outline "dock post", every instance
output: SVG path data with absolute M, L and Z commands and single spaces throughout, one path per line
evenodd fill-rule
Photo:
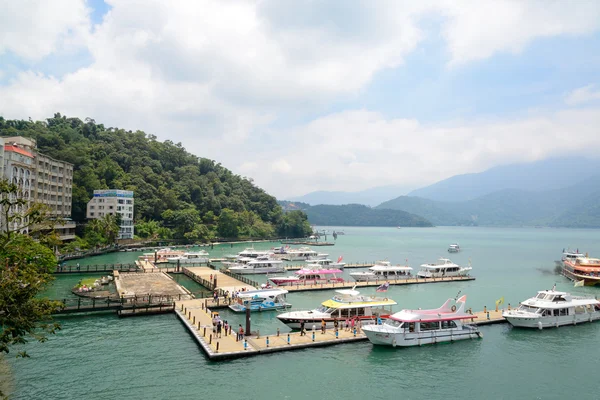
M 184 305 L 182 303 L 181 307 L 181 311 L 185 310 L 184 309 Z
M 266 346 L 268 349 L 269 345 L 269 338 L 267 335 L 266 340 Z
M 339 337 L 339 331 L 336 327 L 335 334 L 336 339 L 340 338 Z
M 193 316 L 193 323 L 195 326 L 195 316 Z
M 509 302 L 508 304 L 508 310 L 510 311 L 511 310 L 511 306 Z
M 219 343 L 217 340 L 216 347 L 216 352 L 220 351 L 219 350 Z
M 203 332 L 203 337 L 207 336 L 206 335 L 206 327 L 204 327 Z
M 288 332 L 287 339 L 287 344 L 290 345 L 290 335 Z
M 248 347 L 247 341 L 248 340 L 244 339 L 244 350 L 247 350 L 247 345 Z
M 277 328 L 277 337 L 281 336 L 280 335 L 280 328 Z
M 257 330 L 257 339 L 261 338 L 260 337 L 260 330 Z
M 354 327 L 353 332 L 354 337 L 356 337 L 356 331 L 357 333 L 356 328 L 355 329 Z
M 212 334 L 210 334 L 209 337 L 209 344 L 212 344 Z
M 490 314 L 491 313 L 487 312 L 487 320 L 490 320 Z
M 312 340 L 314 343 L 315 339 L 315 332 L 313 329 L 312 336 Z
M 201 327 L 201 323 L 199 320 L 198 325 L 198 329 L 199 331 Z
M 485 305 L 484 308 L 484 313 L 487 313 L 487 309 Z

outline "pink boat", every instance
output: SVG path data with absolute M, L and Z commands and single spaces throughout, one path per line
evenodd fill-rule
M 339 269 L 311 269 L 303 268 L 303 269 L 296 271 L 294 276 L 282 277 L 276 277 L 268 279 L 273 283 L 278 286 L 308 285 L 312 284 L 333 283 L 344 282 L 344 279 L 335 275 L 343 272 Z

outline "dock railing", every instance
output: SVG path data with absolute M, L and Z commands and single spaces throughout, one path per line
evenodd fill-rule
M 226 269 L 224 270 L 220 270 L 218 271 L 237 280 L 247 284 L 254 287 L 260 287 L 260 283 L 257 282 L 248 278 L 243 275 L 234 273 Z

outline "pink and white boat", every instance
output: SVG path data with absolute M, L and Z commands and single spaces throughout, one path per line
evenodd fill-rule
M 343 278 L 336 276 L 343 272 L 339 269 L 314 268 L 316 269 L 303 268 L 303 269 L 296 271 L 293 276 L 281 277 L 275 277 L 268 279 L 274 284 L 278 286 L 307 285 L 314 284 L 331 283 L 344 282 Z

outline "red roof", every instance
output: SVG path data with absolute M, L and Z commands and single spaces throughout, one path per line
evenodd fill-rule
M 5 147 L 5 151 L 10 151 L 18 153 L 32 158 L 34 157 L 32 153 L 30 152 L 15 146 L 11 145 L 6 145 Z

